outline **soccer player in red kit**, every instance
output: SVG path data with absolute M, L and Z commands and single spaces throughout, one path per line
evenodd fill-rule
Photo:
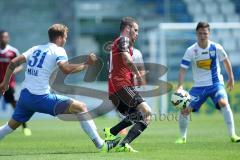
M 5 73 L 9 64 L 11 60 L 19 55 L 19 51 L 15 48 L 8 44 L 9 42 L 9 34 L 7 31 L 1 30 L 0 33 L 0 82 L 2 82 L 4 78 Z M 14 95 L 15 90 L 14 90 L 16 83 L 14 77 L 12 76 L 10 80 L 9 87 L 9 89 L 5 92 L 4 97 L 4 99 L 6 103 L 10 103 L 14 109 L 16 106 L 16 101 Z M 24 135 L 29 136 L 31 135 L 31 130 L 28 128 L 27 127 L 26 123 L 23 123 L 22 126 Z M 22 66 L 20 66 L 14 71 L 14 75 L 22 70 Z
M 122 115 L 127 116 L 123 120 L 113 127 L 104 129 L 105 135 L 105 141 L 114 139 L 121 130 L 132 125 L 133 125 L 126 136 L 116 148 L 115 150 L 118 152 L 137 152 L 129 144 L 143 132 L 147 127 L 150 122 L 151 118 L 151 109 L 134 87 L 133 76 L 136 75 L 138 86 L 142 85 L 143 81 L 142 77 L 136 66 L 134 64 L 132 56 L 133 52 L 132 47 L 138 36 L 139 27 L 137 22 L 134 18 L 130 17 L 125 17 L 121 20 L 120 29 L 120 35 L 113 43 L 111 51 L 110 59 L 109 78 L 108 82 L 109 88 L 109 98 L 112 102 L 116 108 Z

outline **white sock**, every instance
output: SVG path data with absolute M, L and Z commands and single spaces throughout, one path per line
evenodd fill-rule
M 102 140 L 97 131 L 96 125 L 95 124 L 93 120 L 90 120 L 86 121 L 80 121 L 81 126 L 82 128 L 85 132 L 90 138 L 93 142 L 97 148 L 101 148 L 103 146 L 104 140 Z
M 4 138 L 4 137 L 14 131 L 13 130 L 13 129 L 8 126 L 10 125 L 6 124 L 0 127 L 0 140 Z
M 189 122 L 190 115 L 185 116 L 180 113 L 179 116 L 179 128 L 181 136 L 181 137 L 186 139 L 187 135 L 187 130 Z
M 221 107 L 221 112 L 223 116 L 228 129 L 228 132 L 230 136 L 234 136 L 235 134 L 235 128 L 233 116 L 232 111 L 229 104 L 227 106 L 223 107 Z

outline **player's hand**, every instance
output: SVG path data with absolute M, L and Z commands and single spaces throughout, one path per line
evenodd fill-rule
M 232 78 L 228 80 L 227 87 L 230 91 L 233 89 L 234 85 L 234 79 Z
M 3 83 L 0 83 L 0 92 L 3 96 L 5 92 L 6 91 L 7 91 L 9 86 Z
M 95 63 L 97 60 L 97 58 L 95 54 L 94 53 L 90 53 L 87 58 L 86 63 L 86 64 L 91 65 L 95 64 Z

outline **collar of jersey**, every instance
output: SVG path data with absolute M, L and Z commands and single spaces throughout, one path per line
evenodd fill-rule
M 58 46 L 54 43 L 50 42 L 47 44 L 51 45 Z
M 201 49 L 201 50 L 205 50 L 209 48 L 211 43 L 210 39 L 209 41 L 208 39 L 208 43 L 206 48 L 201 48 L 198 43 L 197 41 L 197 47 Z
M 9 46 L 8 43 L 4 49 L 0 49 L 0 54 L 2 54 L 9 49 Z

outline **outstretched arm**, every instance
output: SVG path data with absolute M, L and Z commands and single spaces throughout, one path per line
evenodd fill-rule
M 234 83 L 234 77 L 231 64 L 228 58 L 225 58 L 223 62 L 224 62 L 224 64 L 226 71 L 228 75 L 229 81 L 228 79 L 227 88 L 231 91 L 233 89 Z
M 87 69 L 87 64 L 85 63 L 75 64 L 71 64 L 67 61 L 65 62 L 59 62 L 58 64 L 61 71 L 65 74 L 76 73 L 81 71 L 85 69 L 86 67 Z
M 91 53 L 90 55 L 89 53 L 88 60 L 87 58 L 86 62 L 78 64 L 71 64 L 67 61 L 62 61 L 58 63 L 58 65 L 61 71 L 65 74 L 76 73 L 86 69 L 88 66 L 89 65 L 93 65 L 97 59 L 95 55 L 96 54 Z
M 25 56 L 21 55 L 19 56 L 18 56 L 10 61 L 10 62 L 7 68 L 4 79 L 0 85 L 0 92 L 3 94 L 8 88 L 9 82 L 11 77 L 14 72 L 14 70 L 22 64 L 26 62 L 26 60 Z

